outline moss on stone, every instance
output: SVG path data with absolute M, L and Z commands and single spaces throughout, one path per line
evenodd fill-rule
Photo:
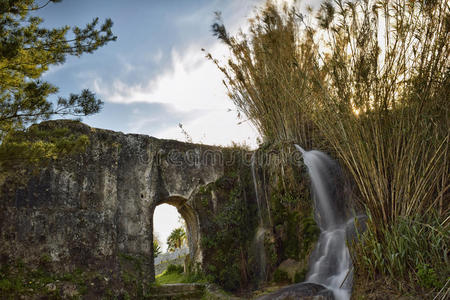
M 250 169 L 243 163 L 244 154 L 240 153 L 243 149 L 235 148 L 233 149 L 224 149 L 223 155 L 225 163 L 224 176 L 212 183 L 199 190 L 194 198 L 197 207 L 205 211 L 203 215 L 208 216 L 207 227 L 202 228 L 202 235 L 201 244 L 203 255 L 203 269 L 207 279 L 229 291 L 234 291 L 247 288 L 252 278 L 250 263 L 252 259 L 249 250 L 256 229 L 257 221 L 256 207 L 249 199 L 254 198 Z M 216 199 L 211 198 L 213 193 Z M 234 162 L 229 164 L 226 162 Z

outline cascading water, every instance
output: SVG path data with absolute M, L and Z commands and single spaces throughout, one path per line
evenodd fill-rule
M 263 209 L 263 205 L 262 200 L 259 194 L 259 188 L 257 183 L 256 164 L 256 150 L 251 157 L 251 168 L 257 203 L 259 222 L 257 232 L 253 243 L 256 253 L 257 253 L 259 281 L 262 282 L 266 280 L 266 257 L 264 245 L 264 242 L 266 231 L 264 224 Z
M 336 179 L 338 167 L 336 162 L 322 152 L 314 150 L 310 151 L 306 151 L 298 145 L 294 146 L 302 153 L 304 162 L 307 167 L 311 182 L 315 207 L 316 220 L 321 231 L 316 247 L 311 257 L 311 264 L 306 281 L 323 285 L 333 292 L 335 299 L 340 300 L 346 300 L 350 298 L 352 280 L 351 261 L 348 248 L 346 244 L 348 229 L 353 227 L 353 218 L 346 222 L 344 219 L 343 209 L 338 207 L 336 199 Z

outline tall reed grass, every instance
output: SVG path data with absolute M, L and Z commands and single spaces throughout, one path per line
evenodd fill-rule
M 337 0 L 332 10 L 329 3 L 322 7 L 323 28 L 326 32 L 324 40 L 330 48 L 329 57 L 322 59 L 323 70 L 328 75 L 317 87 L 316 98 L 321 109 L 315 114 L 316 124 L 327 139 L 336 149 L 341 160 L 352 174 L 358 186 L 364 204 L 369 210 L 378 225 L 389 224 L 400 216 L 417 216 L 437 208 L 441 216 L 448 213 L 448 203 L 443 199 L 448 196 L 449 181 L 448 176 L 449 116 L 450 34 L 450 20 L 448 4 L 438 1 L 369 1 L 345 2 Z
M 232 55 L 226 65 L 215 62 L 225 75 L 231 98 L 237 106 L 255 125 L 267 141 L 293 140 L 307 148 L 323 145 L 332 147 L 343 165 L 352 176 L 357 187 L 360 201 L 370 218 L 367 231 L 353 248 L 354 262 L 361 278 L 380 277 L 407 281 L 414 277 L 415 282 L 432 290 L 437 286 L 425 283 L 422 274 L 434 274 L 440 284 L 449 277 L 448 246 L 450 187 L 449 173 L 450 83 L 450 7 L 446 1 L 424 0 L 373 0 L 350 1 L 337 0 L 324 2 L 318 11 L 316 20 L 307 24 L 305 15 L 300 14 L 294 6 L 281 8 L 269 1 L 249 23 L 249 33 L 231 37 L 220 22 L 213 25 L 214 33 L 229 46 Z
M 318 133 L 312 121 L 309 111 L 309 103 L 311 91 L 311 83 L 306 75 L 314 65 L 317 48 L 312 39 L 312 32 L 300 32 L 297 22 L 298 16 L 296 10 L 290 9 L 286 6 L 281 11 L 269 1 L 254 19 L 249 20 L 249 28 L 247 33 L 241 32 L 235 37 L 229 36 L 220 19 L 213 26 L 213 33 L 229 47 L 231 55 L 225 66 L 208 54 L 208 58 L 212 59 L 227 78 L 224 82 L 228 90 L 230 97 L 237 107 L 255 126 L 266 142 L 279 142 L 294 141 L 300 143 L 306 147 L 313 147 L 313 141 L 321 140 L 312 137 Z

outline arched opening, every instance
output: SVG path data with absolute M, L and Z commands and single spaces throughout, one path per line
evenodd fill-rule
M 153 215 L 153 236 L 158 240 L 160 253 L 154 258 L 155 276 L 162 274 L 166 270 L 168 266 L 172 264 L 180 266 L 183 270 L 187 267 L 186 263 L 200 262 L 201 257 L 198 245 L 199 237 L 198 219 L 195 212 L 188 204 L 186 199 L 178 196 L 172 196 L 157 205 L 154 210 Z

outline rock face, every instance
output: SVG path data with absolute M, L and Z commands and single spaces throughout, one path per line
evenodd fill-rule
M 219 179 L 224 174 L 224 164 L 221 160 L 222 148 L 185 143 L 169 140 L 162 140 L 143 135 L 121 133 L 91 128 L 83 123 L 68 121 L 52 121 L 39 125 L 43 127 L 68 127 L 75 132 L 89 136 L 90 143 L 84 153 L 51 163 L 44 168 L 32 171 L 19 183 L 6 179 L 1 183 L 0 200 L 0 253 L 2 262 L 16 258 L 39 261 L 46 257 L 59 268 L 71 268 L 75 266 L 83 266 L 93 269 L 119 270 L 128 264 L 132 266 L 139 265 L 139 269 L 150 279 L 154 277 L 153 256 L 153 213 L 156 206 L 163 203 L 174 204 L 186 221 L 191 261 L 202 263 L 202 251 L 200 243 L 201 218 L 191 200 L 201 187 Z

